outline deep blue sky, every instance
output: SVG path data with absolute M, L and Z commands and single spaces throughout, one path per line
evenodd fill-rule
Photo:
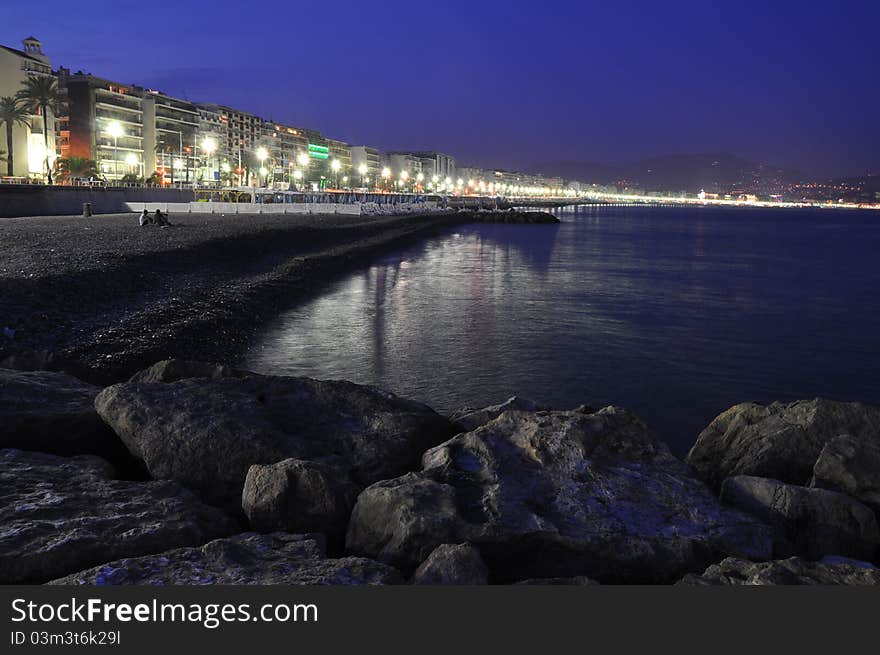
M 403 2 L 398 0 L 313 2 L 225 0 L 162 2 L 122 0 L 93 7 L 54 0 L 3 0 L 0 43 L 15 46 L 31 32 L 42 40 L 54 63 L 196 100 L 216 101 L 323 131 L 328 136 L 387 149 L 442 149 L 456 155 L 461 162 L 517 168 L 545 161 L 572 160 L 614 162 L 667 153 L 723 151 L 820 174 L 860 174 L 880 171 L 880 2 L 787 0 L 698 2 L 481 1 Z

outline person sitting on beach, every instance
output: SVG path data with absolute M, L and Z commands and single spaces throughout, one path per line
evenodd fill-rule
M 139 223 L 140 227 L 142 227 L 153 222 L 152 218 L 150 217 L 149 212 L 144 208 L 139 217 Z
M 155 212 L 154 222 L 158 225 L 162 227 L 172 226 L 166 215 L 162 213 L 158 208 Z

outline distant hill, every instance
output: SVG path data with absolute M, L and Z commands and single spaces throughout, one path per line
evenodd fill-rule
M 807 177 L 801 172 L 754 162 L 728 153 L 702 153 L 660 156 L 616 166 L 601 164 L 593 162 L 548 162 L 534 167 L 534 171 L 567 179 L 600 184 L 614 184 L 636 187 L 651 191 L 683 191 L 695 193 L 703 189 L 710 192 L 770 193 Z

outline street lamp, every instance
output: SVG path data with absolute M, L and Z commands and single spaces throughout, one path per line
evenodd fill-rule
M 385 179 L 385 184 L 386 189 L 387 191 L 388 181 L 391 176 L 391 172 L 389 168 L 388 167 L 384 167 L 381 172 L 382 177 Z
M 365 177 L 368 170 L 366 164 L 362 163 L 358 166 L 358 171 L 361 177 L 361 186 L 365 188 Z
M 259 147 L 256 152 L 257 157 L 261 164 L 260 173 L 264 178 L 264 182 L 267 186 L 267 174 L 268 172 L 265 167 L 265 162 L 268 157 L 268 150 L 264 147 Z
M 134 153 L 129 153 L 126 157 L 126 164 L 132 169 L 138 166 L 139 163 L 137 155 Z M 135 170 L 135 176 L 139 171 Z
M 306 170 L 310 162 L 309 156 L 306 153 L 302 152 L 297 156 L 297 162 L 301 168 L 300 174 L 300 178 L 302 178 L 302 184 L 301 191 L 304 190 L 305 185 L 306 181 Z
M 209 136 L 210 137 L 205 137 L 202 143 L 202 150 L 206 153 L 207 157 L 206 167 L 210 173 L 211 168 L 210 165 L 210 159 L 217 150 L 217 142 L 214 138 Z
M 111 121 L 107 126 L 107 132 L 114 140 L 114 174 L 117 180 L 119 179 L 118 170 L 118 138 L 124 135 L 124 129 L 119 121 Z
M 331 168 L 334 173 L 334 186 L 338 189 L 338 174 L 341 167 L 341 162 L 335 158 L 331 163 Z

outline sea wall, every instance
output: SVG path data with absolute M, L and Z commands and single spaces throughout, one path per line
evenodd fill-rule
M 93 213 L 118 213 L 131 211 L 126 203 L 137 202 L 187 203 L 193 199 L 192 191 L 183 189 L 137 188 L 113 189 L 81 187 L 11 186 L 0 186 L 0 217 L 75 215 L 83 213 L 83 203 L 91 203 Z

